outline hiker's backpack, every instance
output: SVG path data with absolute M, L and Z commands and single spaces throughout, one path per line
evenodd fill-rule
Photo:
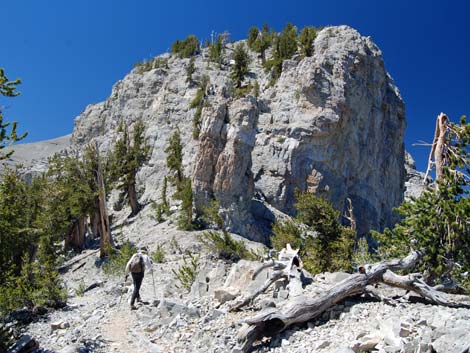
M 130 265 L 130 272 L 135 273 L 140 273 L 144 271 L 144 267 L 143 260 L 142 256 L 140 254 L 136 254 L 132 259 Z

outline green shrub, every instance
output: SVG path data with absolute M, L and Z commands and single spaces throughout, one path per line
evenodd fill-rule
M 156 248 L 151 254 L 151 258 L 154 263 L 163 263 L 165 258 L 165 251 L 162 245 L 160 244 L 158 244 Z
M 168 178 L 165 176 L 164 178 L 161 197 L 161 202 L 157 203 L 155 201 L 151 201 L 151 206 L 154 211 L 154 213 L 153 218 L 159 223 L 163 222 L 164 220 L 163 214 L 169 216 L 170 214 L 170 208 L 169 203 L 167 197 L 167 184 Z
M 181 287 L 189 291 L 197 275 L 197 270 L 199 263 L 199 256 L 192 253 L 188 251 L 187 255 L 183 256 L 183 263 L 178 270 L 172 269 L 173 273 L 180 282 Z M 179 286 L 176 287 L 180 288 Z
M 273 247 L 280 251 L 289 242 L 293 248 L 300 248 L 299 254 L 303 261 L 306 269 L 313 274 L 328 271 L 349 271 L 353 268 L 351 263 L 355 233 L 350 228 L 342 226 L 339 222 L 339 212 L 335 210 L 328 201 L 307 192 L 296 192 L 296 205 L 297 215 L 292 221 L 280 222 L 276 222 L 273 227 L 273 231 L 275 235 L 271 240 Z
M 172 45 L 171 49 L 172 53 L 177 55 L 181 58 L 188 58 L 192 56 L 197 55 L 199 51 L 200 42 L 195 35 L 190 35 L 182 41 L 176 40 Z
M 176 239 L 175 236 L 172 236 L 172 237 L 169 244 L 170 248 L 171 249 L 173 253 L 183 253 L 182 249 L 180 245 Z
M 137 68 L 137 73 L 142 74 L 153 69 L 160 68 L 168 69 L 169 68 L 168 63 L 168 59 L 158 57 L 148 61 L 145 60 L 141 62 L 137 62 L 134 64 L 134 68 Z
M 112 252 L 108 259 L 106 260 L 102 266 L 102 269 L 105 274 L 109 276 L 123 276 L 125 272 L 125 268 L 127 263 L 132 256 L 136 251 L 136 247 L 127 240 L 120 248 L 118 251 Z
M 220 201 L 215 199 L 212 199 L 209 204 L 209 205 L 203 208 L 202 216 L 202 220 L 206 223 L 208 224 L 212 224 L 216 225 L 217 229 L 222 229 L 224 224 L 223 218 L 221 217 L 219 213 L 220 207 Z
M 83 280 L 81 280 L 78 286 L 75 290 L 75 294 L 80 297 L 82 297 L 83 296 L 85 292 L 86 286 Z
M 354 251 L 352 261 L 355 266 L 359 266 L 361 265 L 368 264 L 376 262 L 377 258 L 369 251 L 369 246 L 366 238 L 362 236 L 357 242 L 356 247 Z
M 257 257 L 246 248 L 245 244 L 242 240 L 238 241 L 234 239 L 229 233 L 225 231 L 221 232 L 213 231 L 206 231 L 199 235 L 199 240 L 209 248 L 213 252 L 220 258 L 225 260 L 232 261 L 237 261 L 241 259 L 253 260 Z
M 30 263 L 25 261 L 22 266 L 21 275 L 17 277 L 10 274 L 5 277 L 0 290 L 0 314 L 6 314 L 10 311 L 24 307 L 44 306 L 55 307 L 57 303 L 62 302 L 66 299 L 67 295 L 61 284 L 59 276 L 53 264 L 36 262 Z

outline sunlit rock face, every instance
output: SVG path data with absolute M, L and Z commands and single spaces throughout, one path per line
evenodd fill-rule
M 294 190 L 306 190 L 329 198 L 337 209 L 344 211 L 349 197 L 352 201 L 359 232 L 365 233 L 372 229 L 380 230 L 394 224 L 395 218 L 392 209 L 403 201 L 405 176 L 403 135 L 406 123 L 404 105 L 397 88 L 385 69 L 381 52 L 371 39 L 346 26 L 323 28 L 314 42 L 314 56 L 305 58 L 297 56 L 283 62 L 283 73 L 274 85 L 270 85 L 270 74 L 265 72 L 256 53 L 251 52 L 250 73 L 245 81 L 258 82 L 261 93 L 236 99 L 230 77 L 230 54 L 235 44 L 227 44 L 223 68 L 208 63 L 207 48 L 195 58 L 196 71 L 192 83 L 186 81 L 186 70 L 189 60 L 165 54 L 159 57 L 168 61 L 166 65 L 141 73 L 136 69 L 114 85 L 110 96 L 106 101 L 88 106 L 76 120 L 71 143 L 78 149 L 93 140 L 98 142 L 102 151 L 109 151 L 116 138 L 116 127 L 121 120 L 131 127 L 137 119 L 143 119 L 147 129 L 146 135 L 153 148 L 150 161 L 138 174 L 141 203 L 159 200 L 164 176 L 168 174 L 164 149 L 173 130 L 179 129 L 183 141 L 185 174 L 192 179 L 196 210 L 200 212 L 213 197 L 221 202 L 221 213 L 228 229 L 251 239 L 268 241 L 270 226 L 278 212 L 294 214 Z M 194 139 L 192 122 L 195 110 L 189 108 L 202 74 L 210 77 L 205 106 L 203 110 L 199 139 Z

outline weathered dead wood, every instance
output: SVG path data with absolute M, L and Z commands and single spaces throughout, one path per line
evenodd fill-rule
M 450 301 L 447 295 L 443 294 L 445 292 L 440 292 L 434 288 L 427 285 L 422 279 L 422 275 L 418 273 L 414 274 L 409 274 L 404 276 L 398 275 L 389 270 L 388 270 L 382 275 L 382 280 L 384 283 L 394 287 L 396 287 L 415 292 L 430 302 L 434 304 L 450 307 L 459 307 L 466 306 L 461 303 L 458 303 Z
M 278 260 L 271 259 L 260 266 L 253 274 L 252 279 L 255 279 L 258 274 L 263 270 L 272 266 L 274 270 L 271 275 L 259 289 L 252 293 L 239 299 L 234 303 L 228 306 L 230 311 L 236 311 L 249 304 L 257 297 L 268 289 L 272 284 L 281 279 L 286 279 L 288 282 L 291 277 L 297 277 L 293 272 L 302 267 L 302 263 L 298 255 L 299 249 L 295 250 L 291 248 L 290 244 L 287 244 L 285 248 L 278 254 Z
M 104 180 L 102 172 L 101 162 L 99 154 L 99 149 L 96 143 L 94 148 L 96 153 L 95 157 L 97 162 L 96 179 L 97 186 L 98 190 L 99 204 L 100 226 L 100 259 L 109 255 L 110 247 L 114 246 L 112 237 L 110 229 L 108 213 L 107 214 L 106 196 Z
M 443 174 L 443 169 L 446 163 L 444 150 L 446 137 L 448 130 L 448 118 L 446 114 L 440 113 L 436 120 L 436 126 L 435 133 L 430 154 L 428 158 L 428 164 L 424 179 L 425 184 L 430 172 L 434 165 L 436 168 L 436 181 L 441 179 Z M 436 182 L 436 188 L 438 188 L 438 184 Z
M 350 198 L 347 198 L 348 206 L 348 213 L 343 216 L 350 222 L 350 226 L 351 230 L 356 231 L 357 227 L 357 223 L 354 214 L 353 209 L 352 202 Z
M 237 335 L 239 345 L 236 349 L 242 352 L 249 352 L 254 342 L 263 338 L 274 336 L 293 324 L 302 323 L 316 318 L 320 316 L 331 307 L 349 297 L 365 293 L 367 286 L 379 282 L 383 282 L 389 285 L 413 291 L 429 301 L 436 304 L 453 307 L 461 307 L 467 305 L 453 302 L 444 295 L 425 284 L 417 275 L 399 276 L 391 271 L 396 270 L 408 270 L 414 267 L 422 255 L 420 251 L 412 251 L 407 257 L 363 266 L 360 269 L 360 273 L 354 274 L 332 287 L 321 295 L 314 298 L 303 295 L 294 297 L 281 309 L 274 308 L 266 310 L 255 316 L 246 320 L 244 325 Z
M 80 251 L 84 249 L 86 237 L 85 238 L 86 230 L 86 221 L 84 217 L 80 217 L 75 219 L 71 222 L 67 233 L 65 237 L 64 245 L 65 251 L 72 249 L 76 251 Z
M 100 251 L 98 250 L 94 250 L 87 253 L 77 256 L 70 260 L 64 263 L 56 269 L 61 273 L 65 272 L 68 270 L 74 265 L 80 262 L 86 258 Z

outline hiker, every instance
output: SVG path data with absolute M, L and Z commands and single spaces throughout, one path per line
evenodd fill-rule
M 125 273 L 125 283 L 127 280 L 129 272 L 131 273 L 133 281 L 133 291 L 130 304 L 131 310 L 135 310 L 136 308 L 134 305 L 136 298 L 138 302 L 142 302 L 139 291 L 144 277 L 145 270 L 148 269 L 152 270 L 153 263 L 149 256 L 148 257 L 146 253 L 146 249 L 141 249 L 131 257 L 126 266 Z

